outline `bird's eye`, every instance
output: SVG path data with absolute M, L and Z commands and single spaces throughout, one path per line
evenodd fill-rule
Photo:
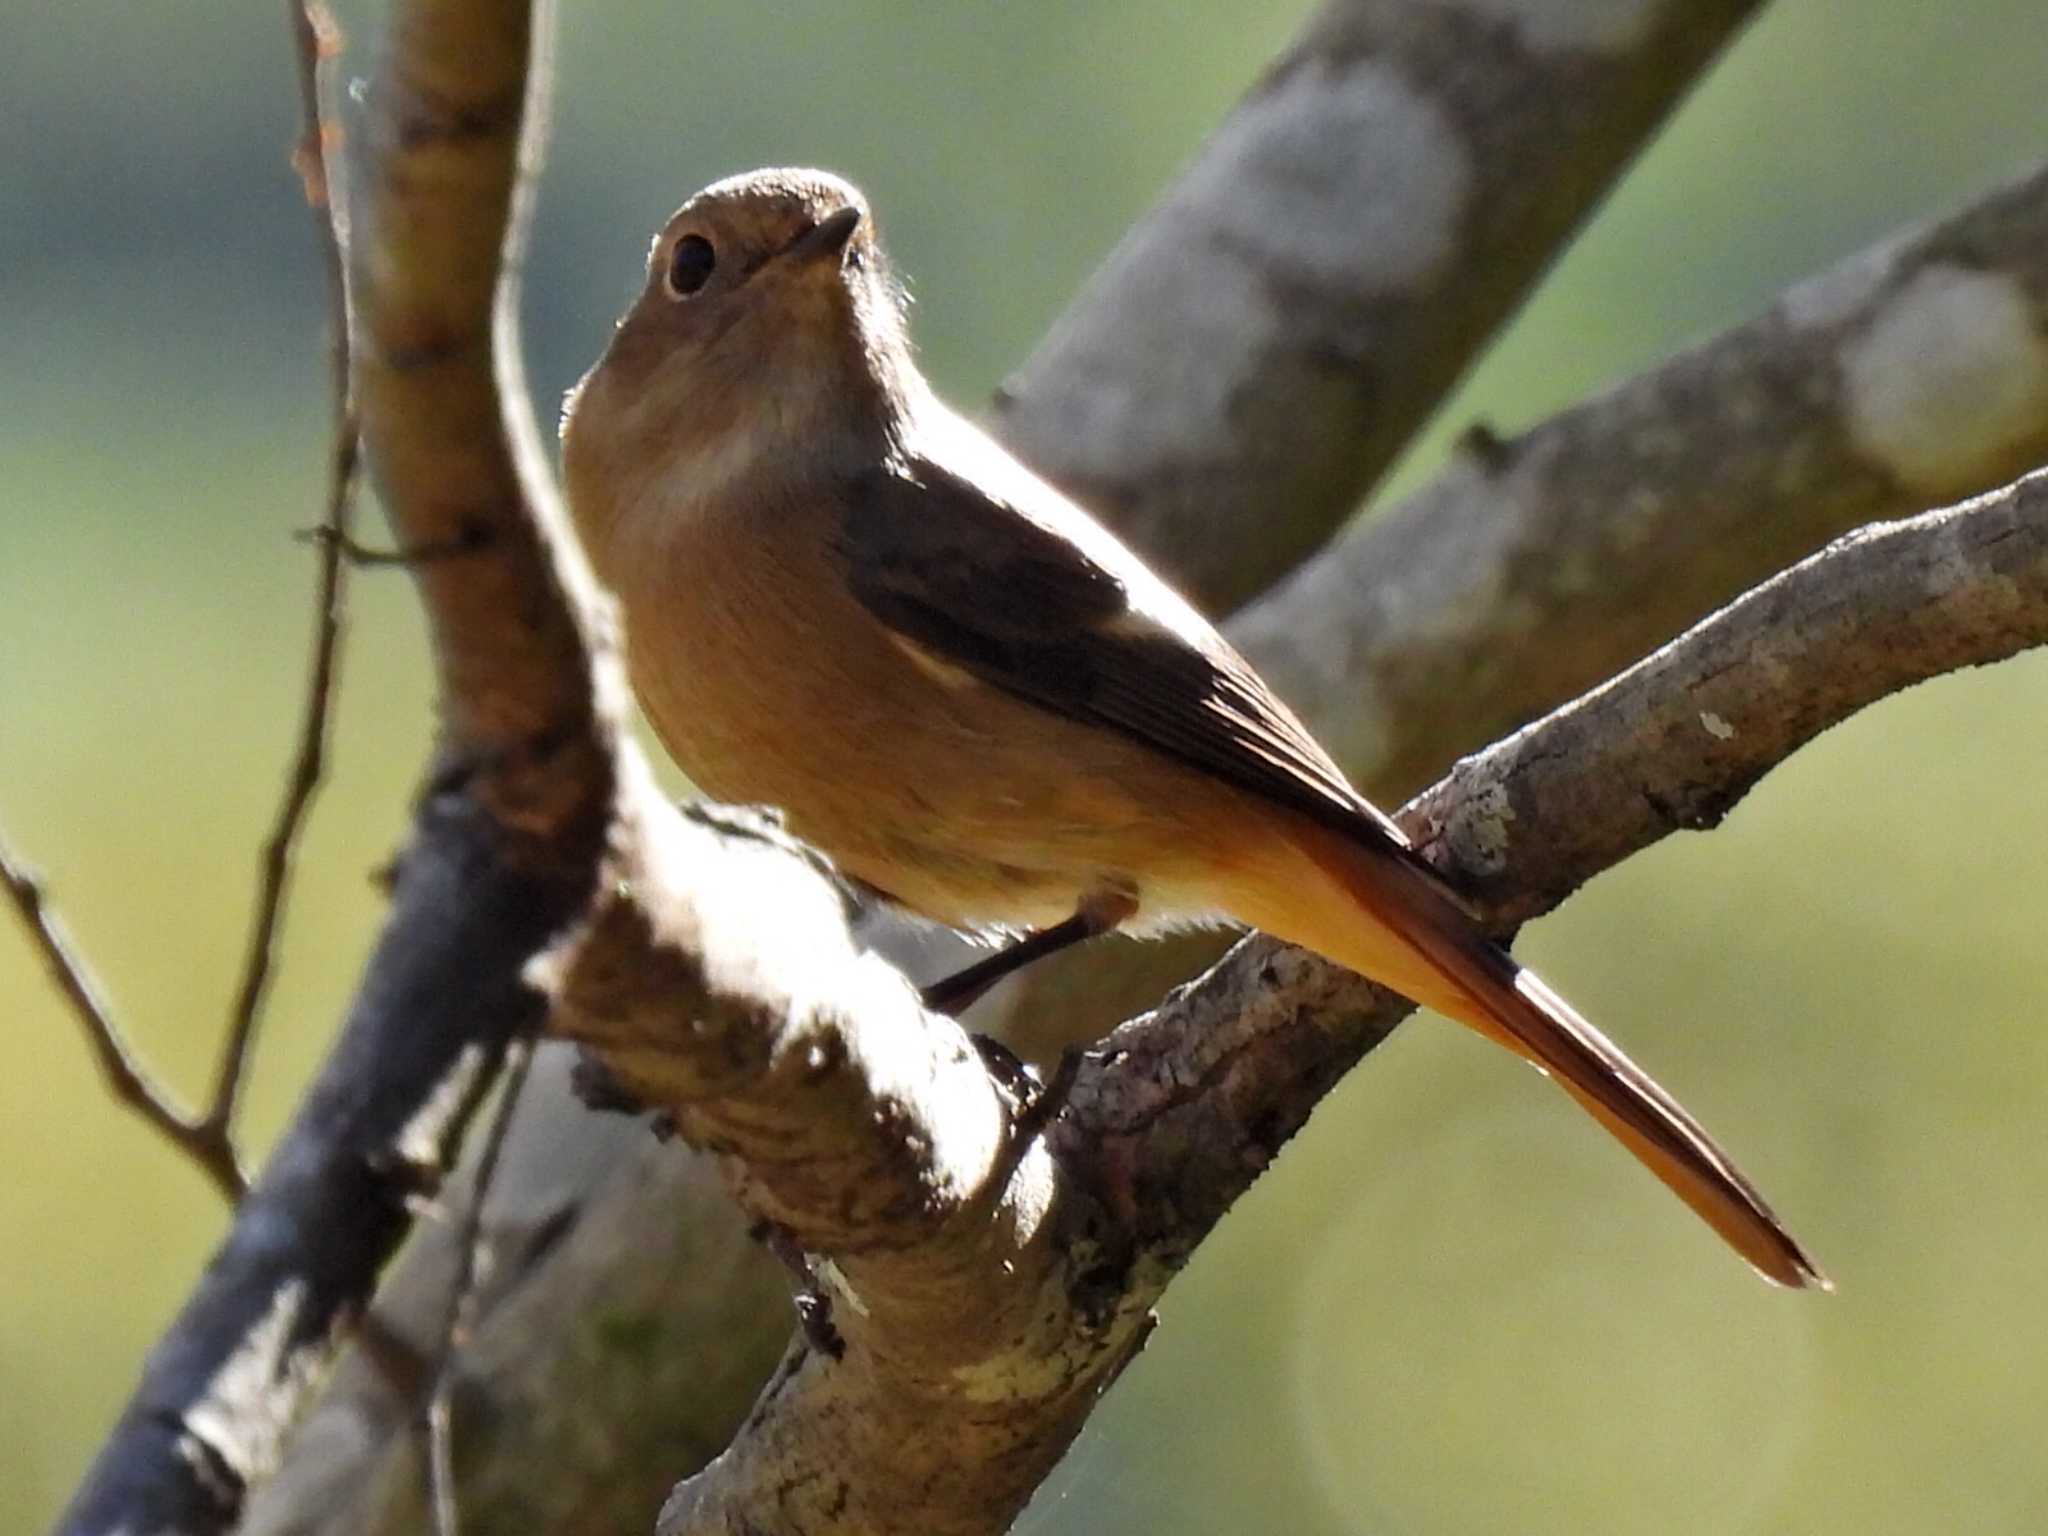
M 667 278 L 667 287 L 676 297 L 687 297 L 701 290 L 712 275 L 716 265 L 716 254 L 711 242 L 692 233 L 679 240 L 672 251 Z

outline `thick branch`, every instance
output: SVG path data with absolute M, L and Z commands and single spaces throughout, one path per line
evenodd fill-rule
M 599 1048 L 614 1077 L 636 1098 L 670 1113 L 686 1140 L 734 1157 L 747 1209 L 813 1251 L 905 1247 L 925 1241 L 933 1224 L 951 1219 L 994 1164 L 1004 1138 L 1003 1108 L 979 1055 L 959 1029 L 931 1026 L 901 972 L 854 945 L 840 897 L 803 850 L 765 825 L 706 812 L 675 813 L 641 768 L 627 794 L 619 851 L 596 912 L 569 954 L 553 1032 Z M 910 1156 L 900 1128 L 911 1123 L 924 1131 Z
M 1418 3 L 1414 0 L 1331 0 L 1204 146 L 1190 169 L 1121 244 L 999 396 L 991 425 L 1021 457 L 1109 519 L 1202 606 L 1221 613 L 1252 597 L 1316 548 L 1350 514 L 1716 52 L 1757 8 L 1755 0 L 1652 5 Z
M 987 1093 L 930 1090 L 957 1074 L 963 1045 L 953 1027 L 868 991 L 874 1014 L 805 997 L 798 1040 L 765 1029 L 786 999 L 772 969 L 717 955 L 718 935 L 687 915 L 656 943 L 658 970 L 632 955 L 653 937 L 645 927 L 599 937 L 622 954 L 593 985 L 572 970 L 565 991 L 585 1035 L 626 1051 L 635 1082 L 687 1117 L 702 1116 L 707 1055 L 731 1102 L 765 1106 L 720 1121 L 718 1150 L 738 1166 L 742 1198 L 769 1210 L 797 1167 L 809 1234 L 839 1236 L 827 1256 L 844 1358 L 797 1347 L 727 1452 L 672 1497 L 658 1528 L 667 1536 L 1003 1531 L 1144 1335 L 1147 1312 L 1190 1253 L 1332 1086 L 1411 1006 L 1310 955 L 1255 938 L 1162 1009 L 1117 1031 L 1085 1065 L 1047 1144 L 989 1161 Z M 1406 817 L 1469 880 L 1502 934 L 1610 865 L 1679 828 L 1709 826 L 1768 769 L 1828 725 L 1913 682 L 2048 641 L 2048 474 L 1972 504 L 1857 536 L 1788 572 L 1606 686 L 1474 760 L 1409 807 Z M 785 1148 L 779 1107 L 800 1101 L 809 1122 L 801 1148 Z M 918 1066 L 851 1085 L 843 1078 L 901 1060 Z M 867 1232 L 838 1214 L 856 1206 L 874 1214 Z
M 1071 1191 L 1053 1212 L 1051 1170 L 1040 1147 L 1013 1138 L 1013 1108 L 974 1045 L 953 1021 L 925 1014 L 899 972 L 855 947 L 835 892 L 793 845 L 702 812 L 680 813 L 636 786 L 623 853 L 593 922 L 564 957 L 554 1028 L 593 1047 L 633 1095 L 670 1113 L 687 1140 L 718 1155 L 745 1210 L 801 1250 L 830 1256 L 820 1274 L 837 1348 L 816 1354 L 800 1341 L 747 1426 L 718 1460 L 719 1477 L 696 1485 L 664 1518 L 665 1530 L 999 1531 L 1043 1478 L 1094 1402 L 1099 1377 L 1087 1366 L 1105 1328 L 1130 1346 L 1143 1318 L 1102 1316 L 1077 1334 L 1074 1307 L 1095 1261 L 1076 1237 L 1087 1201 Z M 796 1424 L 780 1425 L 774 1405 L 793 1394 L 805 1405 Z M 1048 1439 L 1038 1427 L 1051 1420 L 1067 1427 Z
M 370 153 L 353 263 L 358 305 L 356 377 L 367 453 L 397 541 L 407 552 L 430 621 L 446 752 L 506 827 L 544 837 L 601 812 L 608 776 L 606 728 L 598 725 L 582 628 L 597 599 L 572 538 L 543 536 L 563 524 L 517 359 L 517 254 L 525 240 L 517 173 L 538 151 L 519 142 L 529 97 L 544 93 L 544 74 L 527 75 L 531 18 L 520 0 L 416 0 L 393 13 L 366 132 Z

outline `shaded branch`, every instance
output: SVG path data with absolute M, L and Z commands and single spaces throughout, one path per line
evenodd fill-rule
M 477 1160 L 472 1195 L 458 1220 L 457 1263 L 450 1278 L 427 1399 L 428 1457 L 428 1498 L 436 1536 L 458 1536 L 461 1524 L 454 1463 L 455 1389 L 460 1368 L 460 1355 L 470 1341 L 488 1261 L 481 1217 L 498 1169 L 506 1137 L 514 1121 L 529 1078 L 534 1042 L 522 1036 L 510 1045 L 500 1101 L 491 1119 Z
M 575 1047 L 545 1040 L 482 1225 L 494 1260 L 480 1295 L 482 1323 L 463 1352 L 456 1378 L 455 1479 L 467 1527 L 480 1532 L 643 1533 L 679 1471 L 705 1463 L 726 1445 L 791 1337 L 788 1276 L 755 1240 L 712 1161 L 655 1138 L 637 1119 L 591 1114 L 571 1097 L 565 1079 Z M 401 1393 L 378 1365 L 352 1350 L 299 1434 L 281 1471 L 252 1501 L 244 1532 L 299 1536 L 345 1523 L 354 1536 L 411 1536 L 427 1527 L 414 1396 Z M 422 1355 L 431 1353 L 456 1264 L 454 1234 L 443 1224 L 421 1230 L 376 1297 L 376 1316 L 394 1321 Z M 464 1192 L 452 1191 L 446 1203 L 462 1209 Z

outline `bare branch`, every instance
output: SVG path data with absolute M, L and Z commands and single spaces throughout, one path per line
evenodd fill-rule
M 281 926 L 296 838 L 320 780 L 344 607 L 342 560 L 356 476 L 356 435 L 348 391 L 347 303 L 343 272 L 346 214 L 339 187 L 328 175 L 339 134 L 326 107 L 323 62 L 339 45 L 324 7 L 287 0 L 297 59 L 302 115 L 301 138 L 293 157 L 304 181 L 328 273 L 335 422 L 318 583 L 316 631 L 298 754 L 265 848 L 248 952 L 205 1111 L 194 1116 L 180 1112 L 128 1047 L 89 974 L 69 947 L 36 882 L 0 848 L 0 874 L 93 1044 L 111 1089 L 200 1166 L 231 1205 L 247 1194 L 248 1180 L 233 1140 L 233 1121 Z
M 1587 880 L 1676 831 L 1711 829 L 1768 771 L 1818 734 L 1870 704 L 1927 679 L 2048 643 L 2048 471 L 1956 507 L 1855 533 L 1766 583 L 1598 689 L 1469 760 L 1408 806 L 1399 819 L 1477 901 L 1500 936 L 1560 903 Z M 1110 1038 L 1107 1053 L 1132 1064 L 1112 1094 L 1113 1068 L 1076 1090 L 1073 1115 L 1058 1133 L 1074 1155 L 1100 1137 L 1102 1160 L 1132 1170 L 1123 1185 L 1148 1243 L 1166 1260 L 1185 1253 L 1198 1232 L 1246 1185 L 1245 1163 L 1297 1130 L 1327 1084 L 1412 1009 L 1403 999 L 1363 988 L 1320 959 L 1254 938 L 1196 986 Z
M 333 414 L 327 496 L 317 547 L 316 624 L 296 756 L 262 856 L 260 882 L 242 976 L 219 1057 L 205 1123 L 225 1136 L 230 1133 L 274 962 L 278 934 L 283 923 L 296 844 L 323 775 L 346 607 L 346 568 L 342 553 L 348 542 L 358 474 L 358 438 L 350 379 L 349 309 L 345 262 L 348 222 L 344 181 L 333 173 L 341 152 L 341 131 L 332 108 L 328 63 L 342 46 L 334 21 L 319 0 L 286 0 L 295 45 L 302 131 L 293 159 L 301 173 L 327 279 Z
M 1688 5 L 1499 7 L 1389 0 L 1330 0 L 1221 126 L 1159 205 L 1131 231 L 997 398 L 991 425 L 1026 461 L 1109 519 L 1209 612 L 1228 612 L 1293 567 L 1347 518 L 1714 55 L 1758 8 L 1755 0 L 1703 0 Z
M 61 993 L 65 996 L 94 1051 L 109 1088 L 118 1100 L 130 1106 L 207 1175 L 231 1205 L 241 1197 L 247 1185 L 226 1127 L 179 1111 L 167 1090 L 155 1082 L 128 1045 L 103 994 L 50 908 L 40 882 L 13 854 L 0 835 L 0 879 Z

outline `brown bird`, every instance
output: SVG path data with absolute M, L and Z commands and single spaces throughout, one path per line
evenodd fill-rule
M 860 192 L 826 173 L 783 170 L 727 179 L 690 198 L 654 240 L 645 286 L 564 411 L 564 465 L 570 505 L 591 559 L 623 607 L 630 674 L 649 719 L 680 767 L 710 795 L 780 805 L 793 832 L 823 849 L 850 875 L 913 911 L 958 927 L 1038 930 L 1025 955 L 1095 932 L 1236 920 L 1319 952 L 1473 1028 L 1548 1072 L 1763 1275 L 1791 1287 L 1827 1282 L 1736 1167 L 1685 1110 L 1538 978 L 1480 932 L 1448 889 L 1217 631 L 1098 523 L 935 397 L 913 361 L 902 306 Z

